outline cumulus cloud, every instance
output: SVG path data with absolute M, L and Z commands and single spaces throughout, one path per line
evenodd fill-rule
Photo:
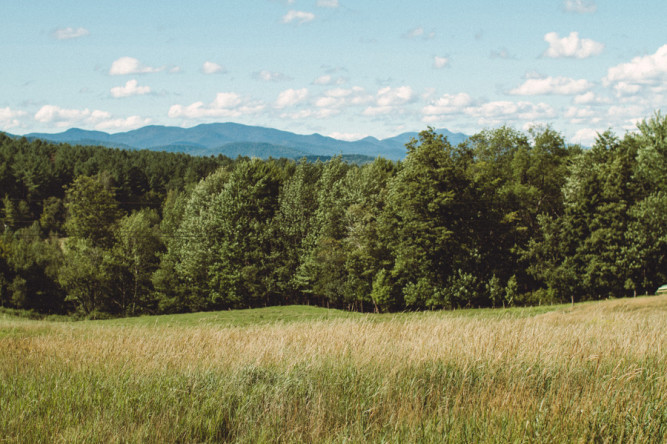
M 618 82 L 612 87 L 617 97 L 632 96 L 639 93 L 642 88 L 639 84 L 630 83 L 626 82 Z
M 487 126 L 490 125 L 496 125 L 518 120 L 527 121 L 535 121 L 553 118 L 556 114 L 554 108 L 545 103 L 520 102 L 504 101 L 495 101 L 485 103 L 481 105 L 466 108 L 465 113 L 478 118 L 478 124 Z
M 580 105 L 599 104 L 608 103 L 609 101 L 608 99 L 600 97 L 591 91 L 575 96 L 573 100 L 574 103 Z
M 585 79 L 574 79 L 563 77 L 545 77 L 543 78 L 529 78 L 523 84 L 509 92 L 509 94 L 516 95 L 571 95 L 580 94 L 590 89 L 594 85 Z
M 463 113 L 467 107 L 471 106 L 473 103 L 471 96 L 466 93 L 459 93 L 457 94 L 445 94 L 422 109 L 422 113 L 425 121 L 433 121 L 437 120 L 443 116 L 454 114 Z
M 315 101 L 315 105 L 319 108 L 333 109 L 337 109 L 349 106 L 358 106 L 368 104 L 375 99 L 361 87 L 356 86 L 351 88 L 336 88 L 325 91 L 324 94 Z
M 434 58 L 433 67 L 437 69 L 443 68 L 448 65 L 449 61 L 449 59 L 445 57 L 435 56 Z
M 595 123 L 601 121 L 597 114 L 592 108 L 588 106 L 582 107 L 573 107 L 568 108 L 564 115 L 571 123 L 578 124 L 585 122 L 593 122 Z
M 25 116 L 27 112 L 21 111 L 13 110 L 8 107 L 4 108 L 0 108 L 0 130 L 8 129 L 18 127 L 21 123 L 19 118 Z
M 288 89 L 281 92 L 278 96 L 274 105 L 277 108 L 284 108 L 289 106 L 293 106 L 305 100 L 308 96 L 308 88 L 303 88 L 301 89 Z
M 112 63 L 109 73 L 111 75 L 124 75 L 141 74 L 158 72 L 163 70 L 163 68 L 155 68 L 141 64 L 138 59 L 131 57 L 121 57 Z
M 151 88 L 147 86 L 138 86 L 138 81 L 134 79 L 128 81 L 124 86 L 120 86 L 111 88 L 110 92 L 113 97 L 118 98 L 147 94 L 151 92 Z
M 207 62 L 204 62 L 201 68 L 201 72 L 208 75 L 211 74 L 218 74 L 225 73 L 226 71 L 224 67 L 214 62 L 209 61 L 205 61 Z
M 410 86 L 401 86 L 395 88 L 389 87 L 385 87 L 379 90 L 375 98 L 375 104 L 366 108 L 363 112 L 364 115 L 369 116 L 373 116 L 384 115 L 396 112 L 400 106 L 413 102 L 416 98 L 416 95 Z
M 565 0 L 563 3 L 563 7 L 566 12 L 570 12 L 580 14 L 584 14 L 595 13 L 597 10 L 597 6 L 593 0 Z
M 131 117 L 104 120 L 95 125 L 95 129 L 102 131 L 110 131 L 108 130 L 122 131 L 134 129 L 142 127 L 147 125 L 151 123 L 151 118 L 143 118 L 139 116 L 129 116 Z
M 618 65 L 609 69 L 607 74 L 603 80 L 603 84 L 606 86 L 616 83 L 624 82 L 629 85 L 633 84 L 640 85 L 655 85 L 661 82 L 667 81 L 667 44 L 661 47 L 653 54 L 635 57 L 629 62 Z
M 552 32 L 548 33 L 544 36 L 544 40 L 549 44 L 549 48 L 545 51 L 544 56 L 552 58 L 558 58 L 565 57 L 582 59 L 600 54 L 604 48 L 604 44 L 597 42 L 593 40 L 580 38 L 578 32 L 573 31 L 566 37 L 561 38 L 556 32 Z
M 377 104 L 380 106 L 395 106 L 405 104 L 412 101 L 415 97 L 415 94 L 411 87 L 407 86 L 401 86 L 395 88 L 387 87 L 380 89 L 377 94 Z
M 326 8 L 337 8 L 340 6 L 338 0 L 318 0 L 317 2 L 317 6 L 319 7 Z
M 76 125 L 82 125 L 88 127 L 92 127 L 97 130 L 106 130 L 111 129 L 124 130 L 137 128 L 149 124 L 151 119 L 138 116 L 131 116 L 127 118 L 113 118 L 109 112 L 99 110 L 79 109 L 67 109 L 52 105 L 44 105 L 34 116 L 35 120 L 44 124 L 52 124 L 57 127 L 70 127 Z
M 262 81 L 267 82 L 276 82 L 287 81 L 292 80 L 292 78 L 282 73 L 277 72 L 273 72 L 266 70 L 261 70 L 263 71 L 255 72 L 252 75 L 253 79 Z
M 290 10 L 289 12 L 282 17 L 282 22 L 286 24 L 295 23 L 299 25 L 307 23 L 312 21 L 315 19 L 315 15 L 313 13 L 301 11 L 294 10 Z
M 575 134 L 571 139 L 573 142 L 578 143 L 585 146 L 589 146 L 593 145 L 596 141 L 599 135 L 602 131 L 590 128 L 585 128 L 578 130 Z
M 60 40 L 66 40 L 79 38 L 87 36 L 91 33 L 88 30 L 82 27 L 77 28 L 69 27 L 64 28 L 59 28 L 52 31 L 51 35 L 53 39 Z
M 211 103 L 207 104 L 199 101 L 186 106 L 178 104 L 171 106 L 168 112 L 169 118 L 180 118 L 193 119 L 223 117 L 239 117 L 245 115 L 254 114 L 261 111 L 265 108 L 264 104 L 250 101 L 233 92 L 222 92 L 217 94 L 215 99 Z

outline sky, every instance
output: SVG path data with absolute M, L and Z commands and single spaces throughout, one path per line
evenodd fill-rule
M 514 0 L 510 2 L 475 0 L 464 2 L 425 0 L 238 0 L 146 1 L 0 0 L 3 21 L 0 27 L 0 130 L 19 135 L 34 132 L 60 132 L 72 127 L 116 133 L 151 125 L 191 127 L 202 123 L 231 122 L 276 128 L 301 134 L 317 133 L 348 141 L 373 136 L 381 139 L 432 127 L 470 134 L 504 125 L 523 131 L 537 125 L 549 125 L 572 143 L 593 144 L 597 133 L 611 128 L 619 137 L 635 128 L 636 123 L 667 107 L 667 3 L 663 0 Z

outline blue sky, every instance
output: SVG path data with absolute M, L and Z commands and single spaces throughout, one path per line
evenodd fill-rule
M 3 21 L 0 32 L 0 130 L 16 134 L 35 132 L 58 132 L 74 127 L 115 133 L 151 124 L 188 127 L 207 122 L 231 122 L 272 127 L 303 134 L 317 133 L 351 141 L 369 135 L 382 138 L 431 126 L 469 133 L 506 124 L 522 131 L 534 125 L 549 124 L 572 142 L 592 143 L 597 132 L 611 128 L 620 135 L 667 104 L 667 2 L 660 0 L 633 2 L 613 0 L 536 0 L 455 2 L 427 0 L 398 1 L 360 0 L 194 0 L 190 2 L 144 1 L 29 1 L 0 0 Z

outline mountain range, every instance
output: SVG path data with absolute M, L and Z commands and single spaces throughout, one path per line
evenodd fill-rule
M 105 132 L 84 130 L 75 128 L 57 134 L 41 133 L 31 133 L 24 136 L 29 139 L 40 139 L 52 142 L 82 145 L 96 145 L 128 149 L 144 149 L 188 153 L 194 155 L 213 155 L 222 154 L 230 157 L 247 156 L 265 158 L 271 157 L 276 158 L 329 157 L 337 155 L 374 158 L 380 156 L 394 160 L 403 159 L 406 154 L 405 143 L 418 136 L 418 132 L 406 132 L 393 137 L 381 140 L 370 136 L 356 141 L 344 141 L 316 134 L 302 135 L 275 129 L 231 123 L 210 123 L 188 128 L 152 125 L 126 132 L 110 134 Z M 450 143 L 455 145 L 467 139 L 466 134 L 449 132 L 446 128 L 435 131 L 446 136 Z

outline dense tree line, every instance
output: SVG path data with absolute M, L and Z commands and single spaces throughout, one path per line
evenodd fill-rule
M 524 133 L 505 127 L 482 131 L 456 147 L 429 128 L 408 144 L 406 160 L 397 163 L 380 158 L 360 166 L 335 158 L 321 162 L 190 156 L 179 154 L 50 144 L 0 136 L 0 186 L 2 191 L 0 253 L 0 305 L 49 313 L 78 313 L 88 316 L 178 312 L 301 303 L 368 311 L 519 305 L 618 297 L 651 292 L 667 281 L 667 119 L 659 113 L 637 125 L 639 130 L 619 138 L 610 131 L 599 135 L 592 149 L 569 145 L 550 127 L 536 128 Z

